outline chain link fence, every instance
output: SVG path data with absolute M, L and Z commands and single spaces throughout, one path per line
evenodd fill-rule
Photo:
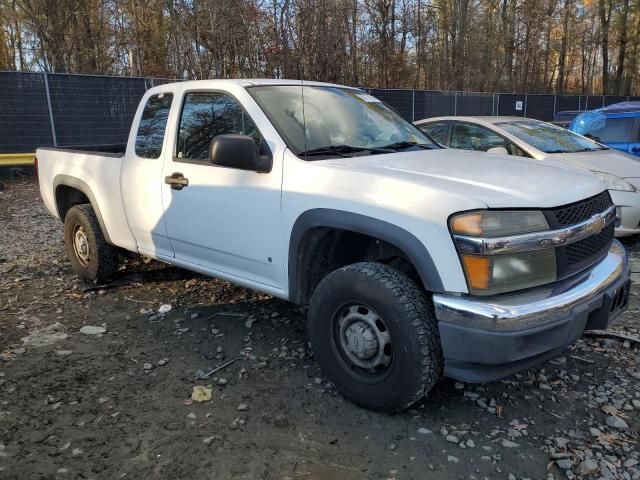
M 0 153 L 30 153 L 40 146 L 126 144 L 131 123 L 140 99 L 148 88 L 173 81 L 167 79 L 118 77 L 83 75 L 12 72 L 0 72 Z M 640 97 L 483 93 L 415 90 L 409 89 L 364 89 L 389 105 L 410 121 L 437 116 L 459 115 L 503 115 L 529 117 L 547 121 L 552 120 L 556 112 L 567 110 L 589 110 L 628 100 L 640 100 Z
M 591 110 L 624 101 L 640 100 L 640 97 L 536 94 L 490 93 L 434 91 L 403 89 L 364 89 L 369 93 L 377 97 L 391 106 L 406 119 L 413 121 L 436 116 L 512 116 L 527 117 L 550 122 L 557 112 L 570 110 L 577 111 Z
M 46 146 L 117 144 L 126 143 L 131 123 L 139 102 L 146 90 L 156 85 L 173 81 L 165 79 L 98 76 L 87 75 L 7 72 L 0 72 L 0 153 L 12 154 L 34 152 L 37 147 Z

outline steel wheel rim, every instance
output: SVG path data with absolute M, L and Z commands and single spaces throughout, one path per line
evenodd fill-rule
M 89 241 L 83 226 L 81 225 L 76 225 L 73 230 L 73 238 L 72 236 L 73 243 L 74 253 L 77 259 L 81 265 L 86 267 L 90 262 L 90 254 L 91 254 Z
M 393 361 L 393 347 L 391 335 L 387 326 L 382 318 L 369 306 L 362 304 L 351 304 L 340 309 L 337 313 L 336 318 L 337 322 L 335 331 L 337 348 L 350 368 L 356 372 L 368 376 L 379 376 L 387 373 Z

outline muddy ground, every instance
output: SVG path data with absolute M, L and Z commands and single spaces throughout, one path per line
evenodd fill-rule
M 558 358 L 505 380 L 479 385 L 464 385 L 443 379 L 426 400 L 405 413 L 393 416 L 368 412 L 342 399 L 323 377 L 307 343 L 305 320 L 298 308 L 270 297 L 164 265 L 128 259 L 114 283 L 96 287 L 79 282 L 65 259 L 61 225 L 44 211 L 35 182 L 30 178 L 5 181 L 0 203 L 0 478 L 15 479 L 340 479 L 592 478 L 640 478 L 640 344 L 611 338 L 585 337 Z M 630 309 L 610 328 L 640 337 L 639 288 L 634 284 Z M 212 399 L 199 404 L 190 400 L 194 386 L 211 386 Z M 79 333 L 82 326 L 105 327 L 106 333 L 96 335 Z M 195 375 L 238 359 L 202 381 Z M 640 259 L 640 241 L 626 241 L 627 248 Z M 168 314 L 158 314 L 164 304 L 172 306 Z

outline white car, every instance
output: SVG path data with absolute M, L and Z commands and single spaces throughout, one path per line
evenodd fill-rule
M 39 186 L 47 209 L 64 223 L 64 237 L 70 262 L 80 277 L 93 282 L 116 274 L 120 250 L 135 252 L 174 265 L 220 278 L 308 307 L 309 333 L 316 360 L 339 391 L 362 406 L 387 411 L 401 410 L 424 396 L 443 374 L 462 381 L 481 382 L 503 377 L 557 355 L 589 328 L 602 328 L 628 305 L 629 271 L 626 251 L 614 237 L 615 206 L 601 181 L 582 169 L 493 155 L 479 162 L 477 154 L 441 148 L 382 102 L 360 90 L 331 84 L 278 80 L 207 80 L 163 85 L 147 90 L 134 119 L 126 147 L 38 148 Z
M 592 171 L 604 181 L 617 208 L 618 223 L 615 232 L 618 237 L 640 234 L 640 187 L 640 160 L 636 157 L 605 146 L 587 138 L 548 123 L 528 118 L 499 116 L 493 117 L 455 117 L 451 116 L 431 118 L 414 122 L 418 127 L 440 144 L 452 148 L 513 155 L 548 161 L 560 161 Z

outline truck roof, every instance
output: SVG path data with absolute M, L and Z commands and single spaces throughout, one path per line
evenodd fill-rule
M 336 87 L 353 89 L 357 88 L 342 85 L 320 82 L 291 79 L 210 79 L 208 80 L 201 80 L 179 81 L 164 84 L 153 88 L 154 92 L 157 88 L 159 92 L 168 90 L 167 87 L 171 87 L 175 85 L 183 85 L 187 88 L 219 88 L 232 85 L 246 87 L 254 86 L 283 85 L 296 85 L 313 86 Z
M 413 123 L 420 124 L 426 122 L 434 122 L 447 120 L 448 121 L 452 120 L 465 121 L 476 123 L 495 124 L 514 121 L 525 121 L 536 120 L 527 117 L 511 116 L 442 116 L 438 117 L 426 118 Z

